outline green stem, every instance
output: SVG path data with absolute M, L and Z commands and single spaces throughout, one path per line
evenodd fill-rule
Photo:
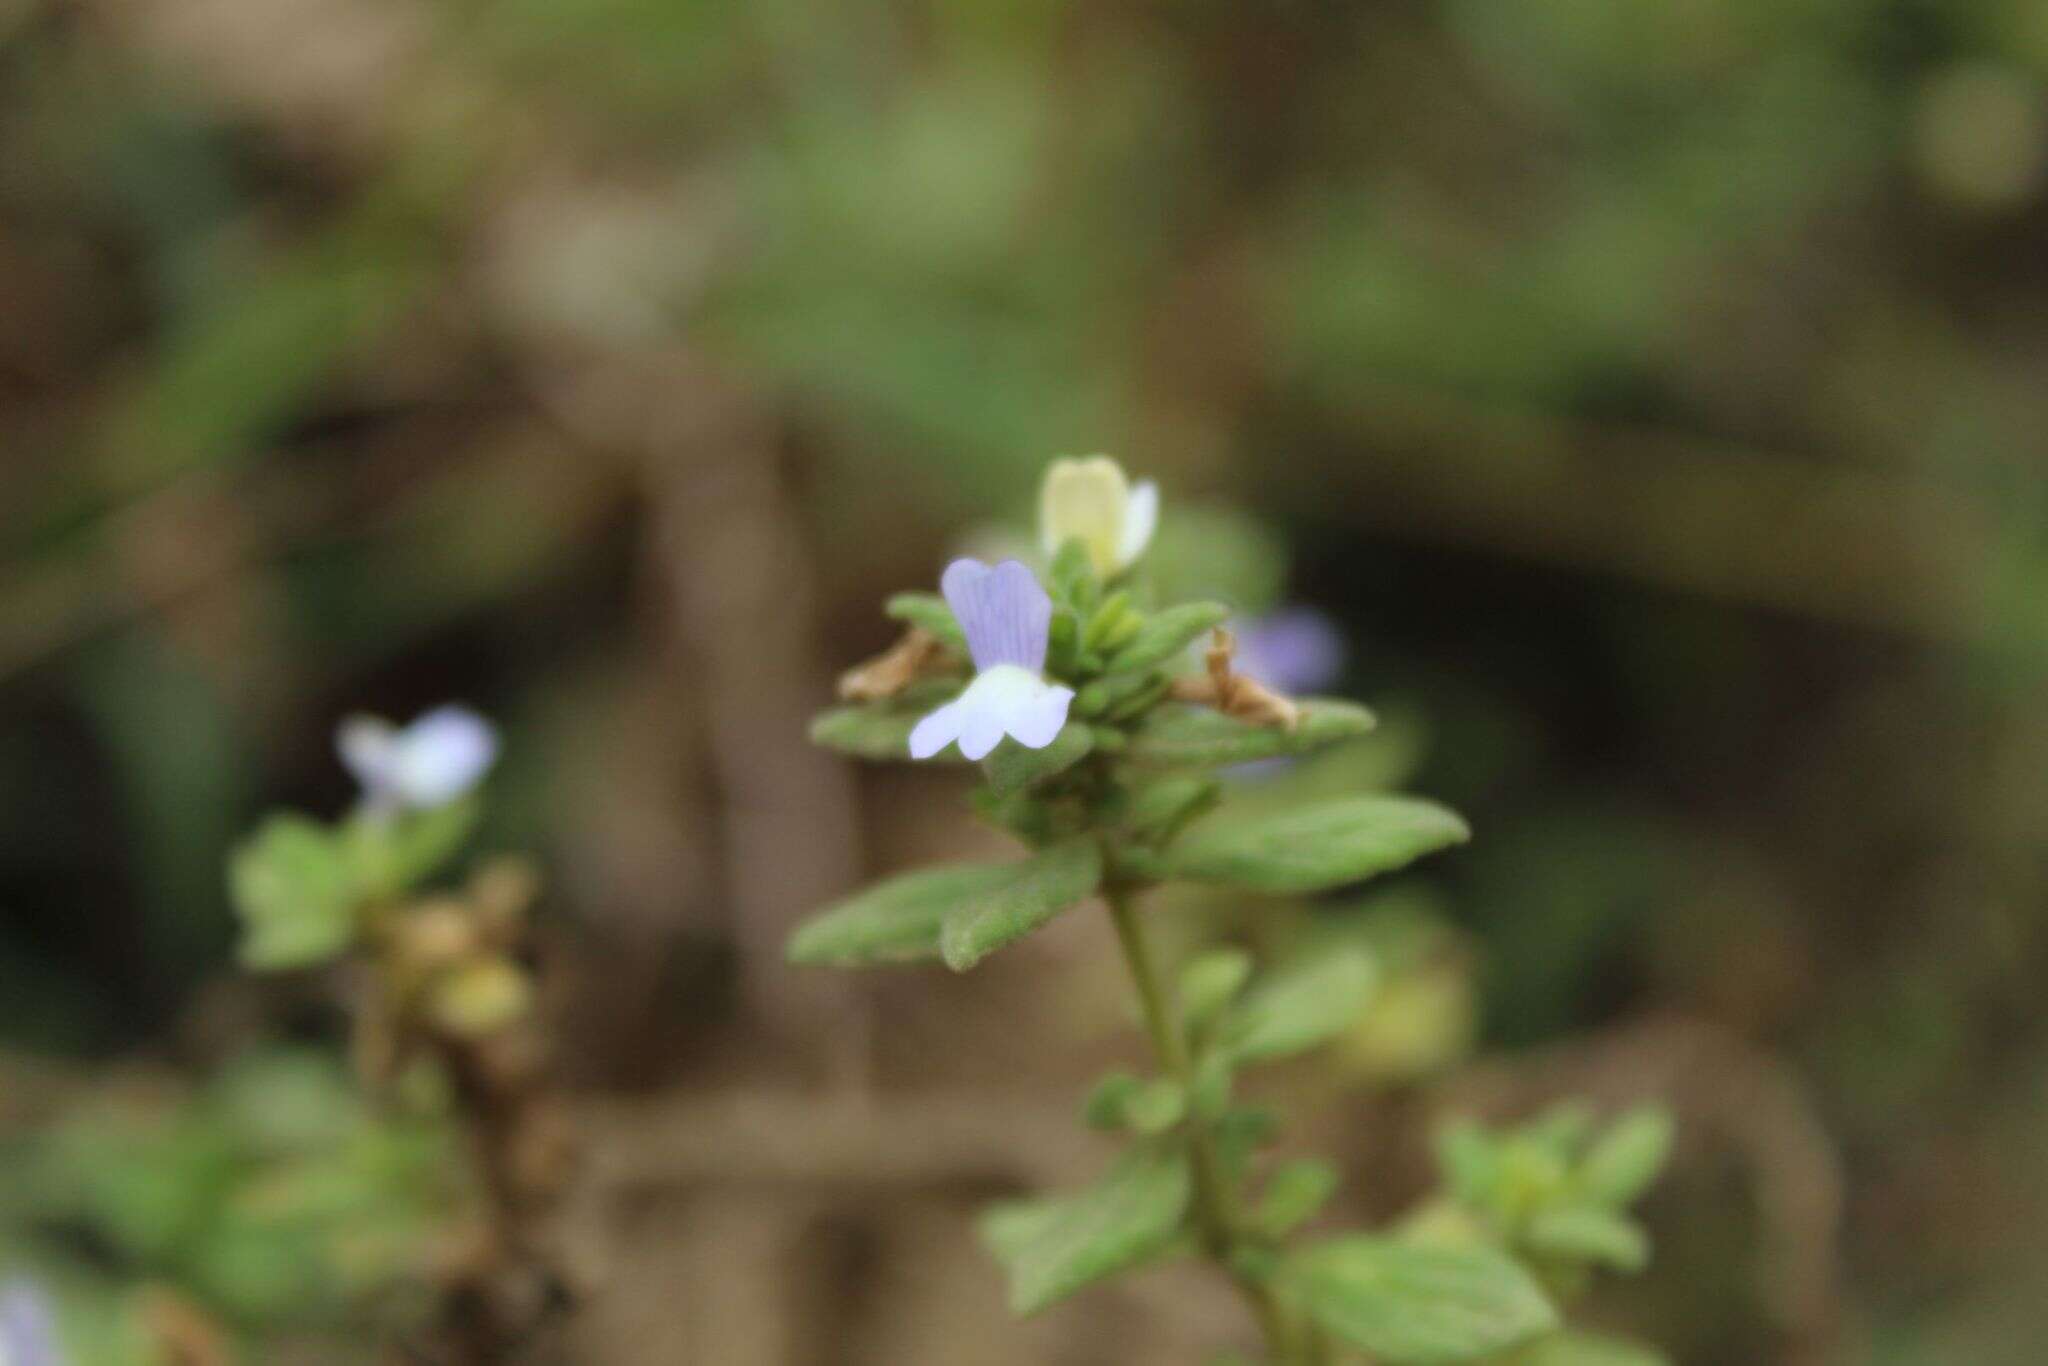
M 1236 1190 L 1223 1163 L 1206 1118 L 1190 1108 L 1187 1129 L 1193 1172 L 1196 1223 L 1206 1254 L 1231 1276 L 1260 1326 L 1271 1360 L 1278 1366 L 1298 1361 L 1292 1318 L 1269 1285 L 1241 1272 L 1233 1255 L 1242 1239 Z M 1188 1044 L 1169 993 L 1155 966 L 1127 888 L 1111 887 L 1103 893 L 1127 966 L 1138 993 L 1144 1021 L 1160 1066 L 1192 1099 L 1195 1089 L 1194 1067 Z

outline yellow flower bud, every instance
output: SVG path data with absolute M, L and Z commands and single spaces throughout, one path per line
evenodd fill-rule
M 1097 574 L 1107 579 L 1132 564 L 1148 544 L 1156 524 L 1158 504 L 1156 486 L 1147 481 L 1132 488 L 1120 464 L 1111 457 L 1101 456 L 1056 459 L 1047 470 L 1041 489 L 1040 525 L 1043 547 L 1048 556 L 1056 553 L 1070 539 L 1080 539 Z

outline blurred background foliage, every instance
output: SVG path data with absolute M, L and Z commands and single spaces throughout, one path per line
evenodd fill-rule
M 1073 1306 L 1004 1338 L 992 1273 L 961 1254 L 972 1195 L 1016 1181 L 1028 1114 L 870 1176 L 896 1110 L 795 1108 L 817 1141 L 761 1167 L 752 1129 L 786 1097 L 1058 1097 L 1121 1030 L 1091 928 L 1072 926 L 974 980 L 819 983 L 779 964 L 789 921 L 872 871 L 940 851 L 960 795 L 942 776 L 851 774 L 803 747 L 802 724 L 837 669 L 888 640 L 880 598 L 930 581 L 964 525 L 1015 535 L 1046 456 L 1108 448 L 1168 490 L 1156 573 L 1256 610 L 1286 600 L 1320 607 L 1352 644 L 1344 685 L 1398 721 L 1358 761 L 1462 808 L 1480 838 L 1380 907 L 1269 908 L 1262 933 L 1375 933 L 1405 968 L 1310 1089 L 1387 1206 L 1424 1179 L 1426 1117 L 1455 1102 L 1518 1117 L 1570 1089 L 1677 1108 L 1680 1167 L 1648 1207 L 1660 1262 L 1606 1311 L 1688 1361 L 2034 1362 L 2047 1315 L 2048 1042 L 2037 983 L 2048 960 L 2048 480 L 2048 9 L 2031 0 L 1754 0 L 856 4 L 687 0 L 0 0 L 0 1125 L 10 1136 L 0 1249 L 84 1304 L 136 1288 L 272 1343 L 265 1360 L 352 1360 L 415 1236 L 461 1198 L 408 1119 L 365 1119 L 317 1060 L 339 1034 L 322 987 L 236 982 L 220 863 L 234 836 L 273 803 L 332 812 L 349 798 L 327 740 L 341 713 L 470 699 L 509 726 L 489 841 L 544 857 L 562 966 L 550 996 L 595 1145 L 660 1199 L 591 1216 L 615 1263 L 582 1352 L 592 1361 L 1184 1361 L 1204 1333 L 1198 1294 Z M 252 1069 L 232 1061 L 279 1039 L 316 1049 Z M 944 1045 L 979 1020 L 971 1075 Z M 141 1078 L 149 1120 L 108 1118 Z

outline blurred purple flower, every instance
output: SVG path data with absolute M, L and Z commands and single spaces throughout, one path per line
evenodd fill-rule
M 1052 613 L 1051 599 L 1026 565 L 1011 559 L 992 568 L 974 559 L 954 560 L 942 577 L 942 591 L 966 637 L 978 675 L 957 699 L 922 718 L 908 740 L 913 759 L 929 759 L 957 741 L 963 756 L 976 761 L 990 753 L 1007 733 L 1027 748 L 1040 749 L 1051 744 L 1065 724 L 1073 690 L 1048 683 L 1042 676 Z
M 1286 608 L 1235 626 L 1237 646 L 1236 670 L 1283 694 L 1297 696 L 1314 692 L 1332 683 L 1343 666 L 1345 645 L 1330 619 L 1312 608 Z
M 337 748 L 345 765 L 361 784 L 367 809 L 387 815 L 402 809 L 429 809 L 449 804 L 473 790 L 496 761 L 500 742 L 494 726 L 476 713 L 460 706 L 443 706 L 400 728 L 380 717 L 354 715 L 343 722 L 337 733 Z
M 0 1362 L 7 1366 L 63 1366 L 66 1360 L 58 1344 L 54 1312 L 46 1292 L 34 1282 L 16 1278 L 0 1288 Z

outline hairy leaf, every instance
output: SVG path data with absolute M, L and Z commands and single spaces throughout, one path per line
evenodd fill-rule
M 1102 869 L 1101 851 L 1093 840 L 1081 838 L 1059 844 L 1014 867 L 1016 876 L 955 907 L 947 914 L 939 936 L 942 955 L 948 967 L 964 972 L 992 953 L 1046 923 L 1062 911 L 1091 895 L 1100 884 Z
M 1163 778 L 1138 790 L 1124 819 L 1130 830 L 1140 838 L 1155 843 L 1166 843 L 1187 825 L 1215 807 L 1222 798 L 1222 785 L 1214 779 L 1194 776 L 1174 776 Z
M 1466 1361 L 1513 1349 L 1557 1328 L 1557 1314 L 1531 1275 L 1506 1255 L 1481 1246 L 1457 1248 L 1415 1245 L 1366 1234 L 1321 1243 L 1289 1259 L 1284 1274 L 1315 1321 L 1336 1337 L 1389 1363 L 1441 1363 Z
M 942 927 L 948 915 L 976 905 L 1017 883 L 1028 863 L 959 865 L 916 871 L 892 877 L 832 907 L 800 926 L 791 936 L 786 951 L 791 962 L 814 966 L 858 966 L 939 959 Z
M 1132 639 L 1108 659 L 1107 672 L 1114 674 L 1148 669 L 1174 659 L 1193 642 L 1228 619 L 1231 611 L 1221 603 L 1195 602 L 1168 608 L 1148 617 Z
M 1226 1017 L 1221 1030 L 1221 1045 L 1236 1061 L 1249 1062 L 1291 1056 L 1328 1041 L 1355 1020 L 1367 1006 L 1378 983 L 1378 968 L 1369 953 L 1356 945 L 1340 945 L 1282 968 L 1254 986 Z
M 1346 798 L 1297 809 L 1243 823 L 1213 823 L 1185 837 L 1159 861 L 1164 875 L 1233 886 L 1266 893 L 1293 894 L 1322 891 L 1395 870 L 1422 856 L 1468 840 L 1469 828 L 1454 812 L 1433 803 L 1411 798 L 1373 795 Z
M 1094 750 L 1094 730 L 1084 723 L 1070 719 L 1048 746 L 1033 750 L 1007 737 L 984 762 L 991 791 L 998 797 L 1006 797 L 1073 767 Z
M 1338 699 L 1303 699 L 1302 718 L 1295 730 L 1250 725 L 1206 707 L 1185 703 L 1160 705 L 1133 729 L 1129 755 L 1134 761 L 1161 766 L 1223 766 L 1276 757 L 1303 754 L 1370 731 L 1375 723 L 1371 713 L 1359 705 Z
M 1006 1204 L 990 1210 L 981 1221 L 982 1237 L 1009 1273 L 1011 1310 L 1020 1315 L 1032 1314 L 1097 1281 L 1145 1261 L 1169 1249 L 1180 1232 L 1191 1197 L 1192 1183 L 1189 1160 L 1178 1144 L 1162 1140 L 1141 1145 L 1121 1156 L 1094 1186 L 1071 1196 Z

